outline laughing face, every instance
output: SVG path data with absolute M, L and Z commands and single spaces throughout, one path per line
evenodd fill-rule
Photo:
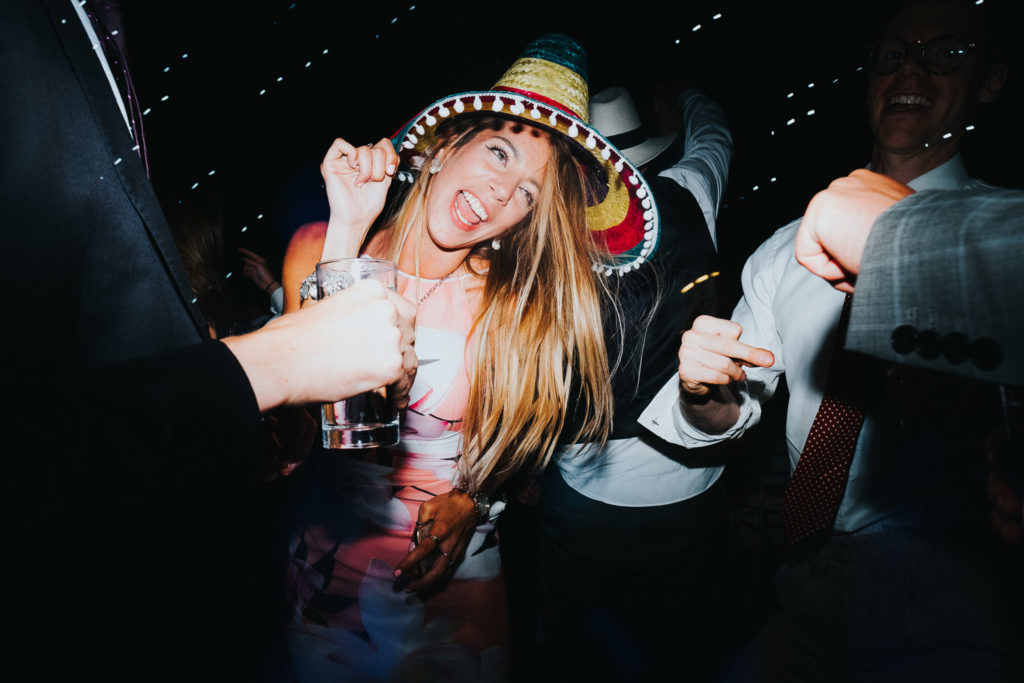
M 916 154 L 946 143 L 948 156 L 952 156 L 960 135 L 971 119 L 979 103 L 995 99 L 987 83 L 989 70 L 982 55 L 977 50 L 969 52 L 961 65 L 950 73 L 938 75 L 930 73 L 921 62 L 921 52 L 912 47 L 901 64 L 890 74 L 870 73 L 867 92 L 869 121 L 878 151 L 896 155 Z M 949 2 L 931 3 L 917 2 L 908 5 L 892 19 L 883 36 L 883 41 L 922 42 L 941 36 L 957 35 L 980 42 L 982 37 L 961 3 Z
M 498 130 L 486 129 L 478 133 L 467 143 L 457 148 L 448 148 L 437 155 L 444 164 L 432 180 L 426 200 L 427 232 L 434 246 L 446 252 L 467 250 L 479 243 L 502 236 L 522 221 L 531 211 L 539 195 L 551 150 L 547 134 L 531 126 L 508 122 Z

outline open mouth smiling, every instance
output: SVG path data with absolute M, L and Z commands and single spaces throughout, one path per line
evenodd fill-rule
M 474 227 L 485 221 L 489 218 L 488 214 L 481 201 L 476 197 L 470 193 L 465 191 L 459 191 L 456 196 L 454 204 L 454 210 L 457 220 L 465 225 Z
M 911 94 L 897 94 L 888 98 L 886 105 L 888 109 L 897 109 L 917 107 L 931 107 L 935 105 L 931 99 L 921 95 Z

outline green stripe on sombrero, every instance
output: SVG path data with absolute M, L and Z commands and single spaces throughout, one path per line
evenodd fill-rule
M 586 53 L 580 44 L 563 35 L 557 34 L 548 34 L 531 43 L 524 51 L 520 58 L 533 58 L 546 60 L 563 66 L 578 74 L 585 82 L 589 80 L 586 64 Z

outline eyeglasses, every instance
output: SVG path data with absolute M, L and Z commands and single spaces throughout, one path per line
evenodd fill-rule
M 905 61 L 909 53 L 919 57 L 920 62 L 928 73 L 935 75 L 949 74 L 959 68 L 963 63 L 969 52 L 978 48 L 977 44 L 957 35 L 944 35 L 931 38 L 926 41 L 916 41 L 911 43 L 895 38 L 885 39 L 868 48 L 869 60 L 869 68 L 876 74 L 889 74 L 895 72 Z

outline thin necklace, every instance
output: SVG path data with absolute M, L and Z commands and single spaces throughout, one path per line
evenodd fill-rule
M 422 304 L 427 299 L 446 281 L 460 269 L 457 268 L 442 277 L 419 299 L 419 304 Z

